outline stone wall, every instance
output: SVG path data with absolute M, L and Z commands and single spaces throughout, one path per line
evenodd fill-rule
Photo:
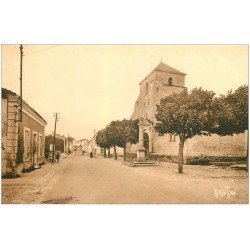
M 193 138 L 186 141 L 185 146 L 185 155 L 190 156 L 198 156 L 202 155 L 211 156 L 247 156 L 247 132 L 244 133 L 232 136 L 220 136 L 216 135 L 208 136 L 196 136 Z
M 1 133 L 1 144 L 2 142 L 1 149 L 1 170 L 3 174 L 5 174 L 7 170 L 7 155 L 6 153 L 7 149 L 6 145 L 7 147 L 7 99 L 1 99 L 2 118 L 1 123 L 2 128 Z
M 164 84 L 168 85 L 168 79 L 171 78 L 173 79 L 172 84 L 174 86 L 185 87 L 185 77 L 184 75 L 176 74 L 165 72 L 159 71 L 155 71 L 155 79 L 156 81 L 160 81 L 163 85 Z
M 178 154 L 179 142 L 179 138 L 177 137 L 175 138 L 175 142 L 170 142 L 170 136 L 168 133 L 167 135 L 161 136 L 156 135 L 153 140 L 153 153 L 161 155 L 166 155 L 177 156 Z
M 247 142 L 248 134 L 246 131 L 245 133 L 232 136 L 220 136 L 216 135 L 206 136 L 196 136 L 186 141 L 184 147 L 184 159 L 191 159 L 194 157 L 202 156 L 209 157 L 227 157 L 231 158 L 236 157 L 247 158 L 247 150 L 248 144 Z M 175 138 L 175 142 L 170 142 L 170 136 L 168 133 L 167 135 L 161 136 L 155 135 L 153 141 L 153 150 L 152 154 L 158 156 L 167 160 L 173 161 L 178 156 L 179 144 L 179 138 L 177 137 Z M 128 153 L 134 154 L 138 151 L 139 143 L 134 145 L 128 145 L 127 149 Z M 164 156 L 169 156 L 167 157 L 164 158 Z

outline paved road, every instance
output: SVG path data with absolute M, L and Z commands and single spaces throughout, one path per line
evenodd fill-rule
M 60 179 L 45 197 L 43 203 L 106 203 L 110 204 L 117 203 L 165 203 L 170 201 L 174 203 L 179 201 L 174 196 L 173 188 L 167 187 L 164 183 L 165 181 L 160 178 L 149 175 L 136 169 L 125 166 L 113 159 L 94 158 L 90 159 L 87 155 L 83 156 L 79 154 L 75 154 L 66 162 L 67 166 L 64 173 Z
M 64 171 L 61 177 L 43 198 L 43 203 L 75 203 L 106 204 L 114 204 L 141 203 L 148 204 L 171 203 L 218 203 L 239 202 L 239 200 L 219 200 L 214 197 L 214 188 L 218 188 L 223 187 L 224 183 L 219 180 L 201 177 L 195 178 L 189 173 L 179 175 L 176 171 L 175 167 L 164 173 L 161 167 L 151 168 L 131 168 L 126 166 L 122 166 L 120 162 L 113 159 L 95 158 L 90 159 L 87 155 L 83 156 L 76 152 L 65 162 Z
M 2 202 L 9 204 L 13 203 L 17 204 L 21 203 L 26 204 L 51 203 L 62 204 L 69 203 L 74 204 L 78 203 L 103 204 L 129 204 L 178 203 L 248 203 L 248 173 L 245 171 L 226 169 L 210 166 L 184 166 L 184 174 L 177 174 L 177 165 L 173 163 L 165 163 L 161 166 L 153 167 L 144 167 L 132 168 L 122 165 L 121 162 L 105 158 L 94 158 L 92 159 L 77 152 L 68 156 L 63 156 L 59 164 L 53 164 L 47 163 L 43 167 L 32 172 L 23 174 L 21 178 L 13 179 L 2 179 Z

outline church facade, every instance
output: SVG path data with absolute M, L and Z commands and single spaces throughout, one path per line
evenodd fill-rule
M 162 156 L 172 161 L 176 160 L 178 155 L 179 141 L 179 137 L 172 134 L 168 134 L 161 136 L 153 129 L 156 122 L 155 113 L 156 115 L 156 105 L 159 104 L 161 99 L 173 93 L 179 93 L 186 88 L 185 83 L 185 78 L 186 74 L 179 71 L 161 62 L 155 69 L 151 72 L 139 83 L 140 87 L 140 93 L 135 103 L 134 110 L 131 119 L 140 119 L 139 126 L 139 143 L 134 145 L 128 145 L 127 148 L 128 153 L 136 153 L 139 147 L 143 145 L 146 149 L 146 153 L 151 155 Z M 221 137 L 217 135 L 213 135 L 209 137 L 203 136 L 196 136 L 192 139 L 188 139 L 185 143 L 184 150 L 184 157 L 185 159 L 202 156 L 215 157 L 239 157 L 243 158 L 247 156 L 247 131 L 246 133 L 233 136 L 225 136 Z

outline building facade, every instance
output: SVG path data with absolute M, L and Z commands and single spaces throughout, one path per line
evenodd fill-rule
M 96 140 L 97 133 L 95 133 L 93 137 L 89 140 L 87 145 L 86 148 L 87 148 L 86 152 L 91 153 L 91 152 L 95 155 L 99 155 L 103 153 L 103 151 L 98 145 L 97 147 Z
M 67 153 L 68 145 L 68 141 L 66 137 L 58 134 L 56 134 L 55 139 L 55 151 L 60 151 L 62 153 Z M 53 151 L 54 135 L 47 135 L 45 138 L 45 146 L 46 152 L 48 152 Z
M 133 153 L 137 152 L 139 145 L 143 145 L 146 149 L 146 152 L 152 154 L 166 156 L 166 158 L 172 160 L 178 157 L 179 139 L 176 135 L 169 134 L 161 136 L 154 130 L 154 126 L 156 123 L 155 113 L 156 115 L 156 105 L 159 104 L 161 99 L 174 93 L 179 93 L 186 88 L 185 83 L 185 78 L 186 74 L 179 71 L 163 63 L 161 63 L 140 82 L 140 93 L 136 101 L 131 119 L 140 119 L 139 126 L 139 143 L 134 145 L 128 145 L 127 150 L 128 152 Z M 217 135 L 212 135 L 211 137 L 199 136 L 189 139 L 185 142 L 184 153 L 185 159 L 204 155 L 217 157 L 216 156 L 247 157 L 247 131 L 246 133 L 233 136 L 225 136 L 221 137 Z
M 2 158 L 2 175 L 15 171 L 18 173 L 23 170 L 44 162 L 45 158 L 44 152 L 45 148 L 45 127 L 47 123 L 41 115 L 40 115 L 23 100 L 22 103 L 22 116 L 21 117 L 20 99 L 18 95 L 11 91 L 4 88 L 2 88 Z M 22 120 L 19 119 L 22 117 Z

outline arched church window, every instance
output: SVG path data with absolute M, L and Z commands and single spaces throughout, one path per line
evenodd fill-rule
M 146 82 L 146 96 L 148 93 L 148 82 Z
M 168 81 L 168 85 L 173 85 L 173 78 L 170 77 Z

